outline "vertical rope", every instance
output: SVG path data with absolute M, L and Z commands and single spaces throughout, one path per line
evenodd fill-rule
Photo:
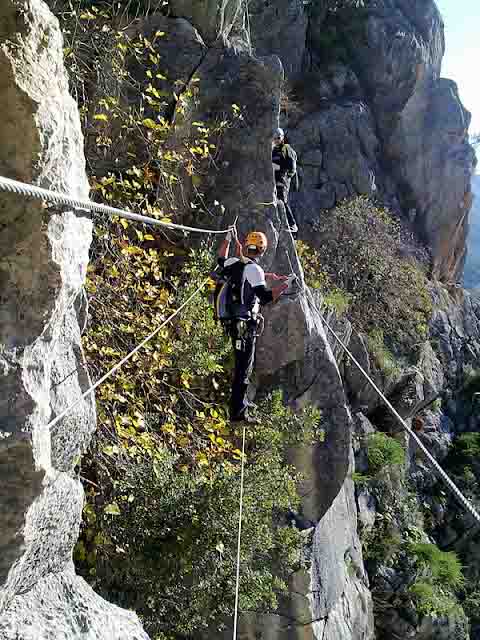
M 241 479 L 240 484 L 239 516 L 237 547 L 236 583 L 235 596 L 234 621 L 233 634 L 233 640 L 236 640 L 237 635 L 238 615 L 239 596 L 240 578 L 241 541 L 242 526 L 243 506 L 244 482 L 245 447 L 246 430 L 246 426 L 243 427 L 242 448 Z

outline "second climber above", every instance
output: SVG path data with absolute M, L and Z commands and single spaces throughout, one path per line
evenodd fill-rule
M 285 142 L 285 135 L 283 130 L 278 128 L 273 135 L 272 148 L 272 161 L 275 180 L 277 199 L 283 203 L 285 207 L 289 229 L 293 234 L 299 230 L 294 216 L 288 201 L 292 179 L 297 179 L 297 155 L 290 145 Z

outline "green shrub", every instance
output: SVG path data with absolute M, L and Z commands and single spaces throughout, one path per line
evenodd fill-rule
M 324 295 L 324 304 L 328 307 L 335 310 L 338 315 L 344 315 L 349 309 L 351 296 L 344 290 L 340 289 L 334 285 L 330 278 L 323 269 L 320 256 L 316 250 L 300 240 L 296 242 L 296 249 L 302 264 L 306 284 L 312 289 L 317 290 L 321 290 Z
M 390 213 L 365 197 L 357 197 L 341 203 L 331 210 L 320 212 L 313 226 L 312 245 L 316 252 L 318 262 L 321 266 L 323 280 L 350 296 L 349 316 L 356 328 L 367 334 L 378 330 L 383 331 L 385 343 L 393 354 L 411 358 L 415 354 L 420 342 L 425 338 L 425 329 L 431 316 L 432 306 L 425 269 L 420 261 L 412 257 L 406 258 L 405 253 L 415 254 L 424 259 L 423 254 Z
M 414 584 L 410 589 L 410 593 L 414 598 L 416 606 L 417 612 L 424 616 L 449 616 L 464 617 L 464 613 L 461 607 L 458 603 L 456 599 L 449 594 L 445 593 L 437 586 L 427 582 L 419 581 Z
M 480 433 L 475 432 L 463 434 L 457 437 L 454 445 L 456 454 L 461 457 L 466 461 L 471 461 L 472 458 L 478 458 L 480 455 Z
M 455 439 L 451 450 L 447 459 L 446 465 L 453 474 L 457 477 L 458 481 L 476 497 L 480 496 L 478 489 L 478 477 L 480 477 L 480 467 L 479 463 L 480 457 L 480 433 L 476 432 L 462 434 Z
M 415 555 L 420 565 L 429 571 L 432 581 L 437 583 L 444 587 L 454 590 L 463 586 L 465 579 L 462 572 L 462 566 L 456 553 L 452 552 L 442 552 L 435 544 L 419 543 L 409 545 L 410 552 Z
M 339 289 L 334 289 L 325 296 L 324 301 L 325 305 L 336 311 L 339 316 L 344 315 L 348 311 L 350 304 L 350 295 L 343 291 Z
M 384 334 L 382 330 L 378 329 L 379 330 L 372 330 L 367 336 L 367 343 L 369 352 L 373 355 L 375 361 L 380 370 L 388 377 L 393 377 L 398 376 L 401 370 L 390 350 L 386 346 L 384 340 Z
M 368 436 L 367 441 L 367 452 L 369 471 L 372 475 L 378 474 L 383 469 L 392 465 L 403 465 L 405 462 L 405 451 L 399 442 L 383 433 L 378 432 Z
M 371 477 L 367 475 L 356 472 L 355 472 L 351 474 L 351 480 L 357 484 L 362 485 L 367 484 L 371 479 Z
M 480 621 L 480 590 L 477 588 L 466 596 L 462 606 L 467 616 L 477 623 Z
M 142 618 L 149 633 L 188 637 L 231 616 L 234 598 L 236 545 L 240 478 L 239 464 L 225 460 L 215 466 L 206 453 L 198 470 L 186 468 L 182 455 L 166 448 L 159 448 L 154 460 L 146 458 L 136 464 L 121 464 L 112 478 L 114 487 L 109 494 L 102 496 L 103 507 L 89 494 L 88 512 L 96 517 L 86 525 L 92 532 L 83 538 L 76 551 L 77 566 L 92 581 L 88 553 L 92 553 L 93 531 L 97 545 L 90 560 L 95 569 L 94 586 L 100 593 L 124 607 L 134 608 Z M 284 462 L 285 447 L 300 440 L 313 438 L 319 413 L 307 410 L 297 416 L 283 406 L 280 394 L 268 398 L 262 408 L 262 424 L 248 431 L 242 544 L 241 589 L 240 609 L 245 610 L 272 611 L 277 605 L 277 595 L 286 589 L 286 580 L 299 563 L 300 535 L 297 530 L 280 526 L 278 515 L 289 509 L 298 509 L 299 499 L 296 489 L 297 474 Z M 240 442 L 240 433 L 231 435 Z

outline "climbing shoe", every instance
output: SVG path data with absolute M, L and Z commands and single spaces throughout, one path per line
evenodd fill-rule
M 259 419 L 252 416 L 246 412 L 243 414 L 241 414 L 237 416 L 233 416 L 230 420 L 232 422 L 239 423 L 241 422 L 249 424 L 260 424 L 260 420 Z

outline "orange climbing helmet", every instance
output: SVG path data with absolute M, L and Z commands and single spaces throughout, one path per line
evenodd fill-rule
M 268 241 L 266 235 L 262 232 L 253 231 L 248 234 L 245 241 L 245 245 L 248 251 L 255 251 L 259 253 L 264 253 L 268 246 Z

